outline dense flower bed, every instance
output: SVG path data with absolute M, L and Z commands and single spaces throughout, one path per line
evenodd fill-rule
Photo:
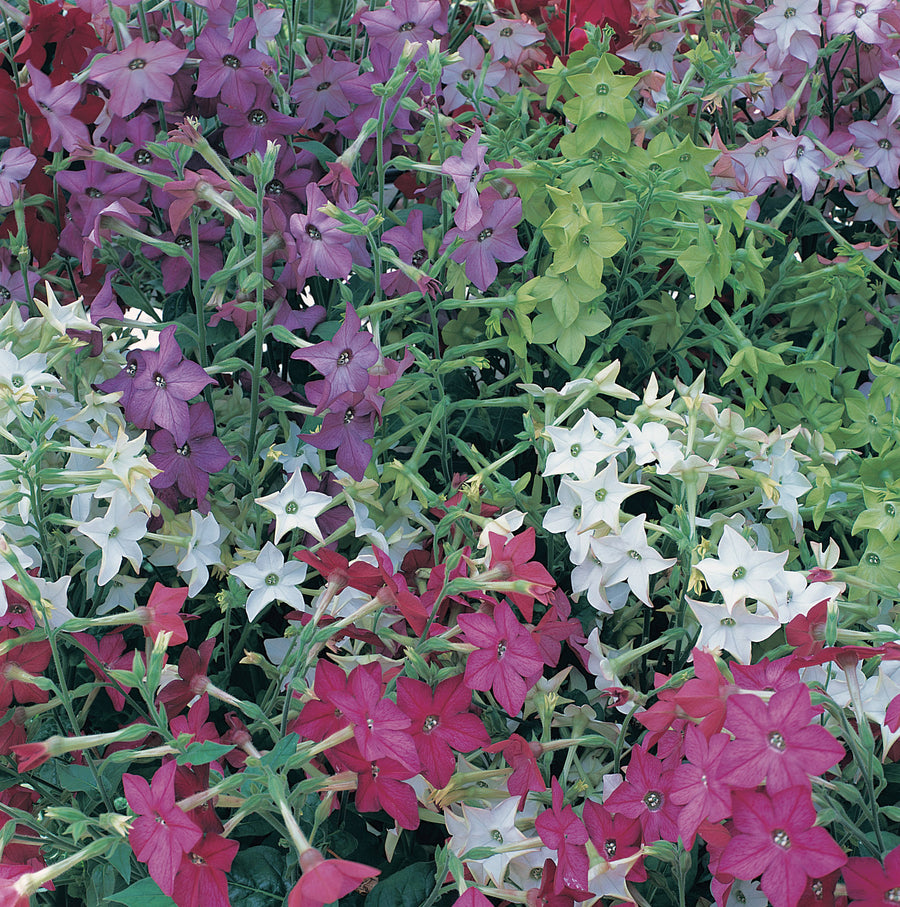
M 879 905 L 900 901 L 900 632 L 900 469 L 897 227 L 900 222 L 900 6 L 893 0 L 627 3 L 622 0 L 395 0 L 366 3 L 106 0 L 0 1 L 0 298 L 0 902 L 201 907 L 444 907 L 618 905 Z

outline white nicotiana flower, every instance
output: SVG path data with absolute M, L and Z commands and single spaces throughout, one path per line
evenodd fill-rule
M 781 580 L 789 552 L 776 553 L 754 550 L 747 540 L 730 526 L 726 525 L 719 543 L 717 558 L 705 558 L 697 564 L 697 568 L 703 575 L 710 589 L 720 592 L 729 610 L 739 601 L 746 598 L 752 598 L 774 608 L 776 600 L 775 584 Z
M 768 477 L 775 487 L 770 490 L 767 486 L 763 488 L 763 501 L 759 508 L 766 510 L 770 519 L 787 518 L 795 534 L 802 532 L 803 522 L 799 514 L 799 500 L 813 487 L 808 478 L 800 472 L 798 460 L 786 441 L 782 440 L 772 446 L 767 457 L 763 459 L 755 459 L 751 466 L 752 470 Z
M 576 480 L 564 476 L 560 481 L 558 496 L 559 504 L 547 510 L 542 523 L 544 529 L 556 533 L 564 533 L 570 548 L 570 558 L 573 564 L 582 564 L 588 557 L 592 535 L 588 530 L 588 525 L 585 521 L 581 499 L 575 489 Z
M 99 327 L 92 322 L 86 313 L 83 306 L 83 296 L 71 303 L 64 306 L 60 304 L 49 283 L 45 281 L 46 304 L 35 296 L 34 301 L 44 321 L 57 333 L 66 337 L 68 330 L 89 331 L 100 331 Z
M 592 529 L 600 523 L 604 523 L 614 532 L 620 532 L 620 511 L 622 503 L 630 496 L 642 490 L 648 490 L 648 486 L 635 483 L 623 483 L 618 481 L 618 469 L 616 461 L 612 460 L 604 469 L 591 479 L 573 482 L 572 487 L 579 497 L 582 509 L 582 519 L 585 526 Z
M 187 578 L 189 583 L 188 594 L 192 597 L 199 593 L 205 586 L 209 578 L 209 566 L 221 564 L 221 544 L 228 532 L 220 526 L 212 513 L 202 517 L 197 510 L 191 512 L 191 523 L 192 533 L 187 548 L 176 567 L 182 577 Z
M 315 520 L 332 502 L 332 498 L 324 494 L 307 490 L 302 478 L 301 470 L 297 469 L 281 491 L 261 498 L 257 498 L 256 502 L 276 516 L 275 543 L 277 544 L 285 534 L 294 529 L 301 529 L 320 541 L 324 539 Z
M 111 497 L 109 506 L 105 515 L 78 527 L 77 531 L 91 540 L 101 551 L 101 560 L 98 585 L 106 585 L 119 570 L 123 558 L 129 560 L 135 572 L 139 572 L 143 557 L 143 553 L 138 543 L 146 535 L 148 518 L 145 512 L 133 509 L 132 500 L 122 491 L 118 491 Z
M 598 437 L 596 422 L 598 418 L 587 410 L 571 429 L 562 427 L 547 427 L 544 432 L 554 445 L 554 452 L 548 455 L 544 475 L 574 474 L 581 479 L 589 479 L 595 475 L 599 464 L 618 453 L 619 448 L 610 444 Z
M 60 381 L 54 376 L 45 371 L 47 364 L 47 355 L 37 352 L 30 353 L 19 359 L 8 346 L 0 350 L 0 423 L 7 425 L 14 417 L 14 407 L 17 406 L 25 416 L 32 416 L 34 409 L 34 404 L 38 397 L 37 388 L 62 388 Z
M 134 609 L 137 591 L 146 584 L 146 578 L 130 577 L 117 574 L 109 585 L 106 597 L 97 610 L 97 615 L 104 615 L 118 608 L 129 611 Z
M 449 849 L 461 857 L 467 852 L 475 848 L 497 848 L 526 841 L 526 836 L 514 825 L 518 812 L 519 797 L 511 797 L 501 801 L 488 810 L 461 804 L 462 818 L 446 808 L 444 813 L 447 829 L 451 834 Z M 465 863 L 478 884 L 487 885 L 489 879 L 496 886 L 501 886 L 508 865 L 515 853 L 494 853 L 488 858 Z
M 782 626 L 780 622 L 761 606 L 755 615 L 749 611 L 743 601 L 737 602 L 730 610 L 719 604 L 710 604 L 687 599 L 689 605 L 701 627 L 701 633 L 696 645 L 703 650 L 717 652 L 723 650 L 727 651 L 744 664 L 750 664 L 752 643 L 767 639 Z
M 676 440 L 670 439 L 670 433 L 666 426 L 658 422 L 649 422 L 639 426 L 632 422 L 625 424 L 630 436 L 628 443 L 635 455 L 635 462 L 639 465 L 645 465 L 658 461 L 674 462 L 684 457 L 683 445 Z
M 70 619 L 74 619 L 75 615 L 68 609 L 68 588 L 72 577 L 67 575 L 54 582 L 49 581 L 39 577 L 34 577 L 33 579 L 38 588 L 41 600 L 40 607 L 44 612 L 51 628 L 59 628 Z
M 286 564 L 282 552 L 268 541 L 254 562 L 246 562 L 232 569 L 231 574 L 243 582 L 251 591 L 246 604 L 248 620 L 253 621 L 269 603 L 277 600 L 299 610 L 305 606 L 304 598 L 297 586 L 306 577 L 307 565 L 299 560 Z
M 523 512 L 516 510 L 512 510 L 506 513 L 498 515 L 486 523 L 479 536 L 478 547 L 485 549 L 490 547 L 490 534 L 500 535 L 507 539 L 511 538 L 516 531 L 523 525 L 525 517 Z
M 797 571 L 784 571 L 782 575 L 772 582 L 777 597 L 774 603 L 779 621 L 784 625 L 797 616 L 805 615 L 817 604 L 823 601 L 830 602 L 844 591 L 844 584 L 833 584 L 821 582 L 808 583 L 805 575 Z

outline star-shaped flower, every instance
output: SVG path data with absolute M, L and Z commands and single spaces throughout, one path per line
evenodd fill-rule
M 519 797 L 511 797 L 499 802 L 488 810 L 462 805 L 462 818 L 447 809 L 444 814 L 448 831 L 452 834 L 449 844 L 450 849 L 462 858 L 470 850 L 484 847 L 493 848 L 520 843 L 526 840 L 525 835 L 516 828 L 515 820 L 519 810 Z M 486 859 L 474 860 L 465 863 L 480 886 L 488 884 L 488 880 L 500 887 L 508 864 L 514 853 L 496 853 Z
M 780 622 L 763 608 L 756 614 L 750 612 L 743 601 L 737 602 L 730 610 L 718 603 L 712 604 L 686 599 L 701 627 L 701 634 L 695 646 L 707 651 L 714 652 L 727 651 L 744 664 L 750 664 L 752 643 L 768 639 L 780 626 Z
M 271 542 L 267 542 L 254 563 L 243 563 L 231 570 L 231 574 L 239 579 L 252 590 L 246 603 L 248 620 L 252 621 L 259 615 L 266 605 L 274 601 L 281 601 L 298 610 L 304 607 L 303 595 L 297 587 L 305 577 L 307 570 L 306 564 L 293 562 L 286 564 L 282 553 Z
M 132 509 L 132 501 L 122 492 L 117 492 L 111 497 L 109 507 L 105 515 L 78 527 L 77 531 L 89 538 L 101 551 L 101 564 L 97 582 L 102 586 L 107 584 L 118 572 L 123 558 L 129 560 L 136 573 L 140 570 L 143 554 L 138 543 L 146 534 L 148 518 L 146 513 Z
M 286 533 L 294 529 L 302 529 L 321 542 L 323 537 L 315 519 L 330 505 L 332 500 L 328 495 L 308 490 L 303 480 L 301 470 L 297 469 L 281 491 L 256 499 L 256 502 L 275 515 L 276 523 L 274 541 L 276 545 Z

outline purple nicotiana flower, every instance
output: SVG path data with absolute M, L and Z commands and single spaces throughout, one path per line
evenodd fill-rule
M 307 214 L 294 214 L 289 221 L 290 233 L 284 237 L 291 240 L 295 250 L 295 257 L 292 264 L 300 286 L 310 276 L 317 274 L 327 279 L 344 279 L 349 276 L 353 261 L 353 254 L 350 247 L 350 237 L 341 230 L 339 221 L 317 210 L 327 204 L 327 199 L 316 183 L 311 183 L 306 187 Z
M 29 150 L 23 147 L 8 148 L 0 158 L 0 206 L 11 206 L 19 192 L 23 181 L 31 172 L 37 159 Z
M 345 117 L 351 112 L 350 104 L 343 89 L 343 83 L 358 76 L 359 68 L 356 63 L 326 57 L 311 67 L 306 75 L 296 80 L 291 89 L 291 98 L 298 105 L 297 114 L 303 128 L 312 129 L 320 125 L 326 112 L 336 117 Z
M 372 456 L 372 447 L 365 442 L 374 437 L 375 406 L 361 394 L 348 393 L 333 402 L 333 409 L 325 415 L 320 429 L 316 432 L 298 436 L 320 450 L 336 450 L 336 461 L 338 466 L 343 469 L 356 481 L 361 481 Z M 311 385 L 319 385 L 323 382 L 311 382 L 306 389 L 311 398 L 316 395 Z
M 81 143 L 88 144 L 90 140 L 87 126 L 72 115 L 73 108 L 81 102 L 83 89 L 81 85 L 71 81 L 66 81 L 54 86 L 51 82 L 50 78 L 30 63 L 25 63 L 31 82 L 27 90 L 29 96 L 38 107 L 50 130 L 50 140 L 47 149 L 52 152 L 63 150 L 72 151 Z
M 274 66 L 273 58 L 249 46 L 257 32 L 256 24 L 252 18 L 245 18 L 235 24 L 230 38 L 227 28 L 207 25 L 197 38 L 195 46 L 200 61 L 195 95 L 201 98 L 221 97 L 223 102 L 239 109 L 249 110 L 255 101 L 257 88 L 268 84 L 262 66 Z
M 359 15 L 359 20 L 366 30 L 372 45 L 384 46 L 389 52 L 394 63 L 398 60 L 407 42 L 419 42 L 421 46 L 414 59 L 419 59 L 425 55 L 427 42 L 448 32 L 447 18 L 439 0 L 393 0 L 391 5 L 375 10 L 367 11 Z
M 126 355 L 126 366 L 115 376 L 103 382 L 97 386 L 98 390 L 105 394 L 110 394 L 118 392 L 122 394 L 118 402 L 127 413 L 129 409 L 134 389 L 134 380 L 143 363 L 143 355 L 141 351 L 131 350 Z
M 28 294 L 25 287 L 25 278 L 18 267 L 13 268 L 8 250 L 0 250 L 0 259 L 0 311 L 5 311 L 11 301 L 25 305 L 29 304 Z M 28 275 L 29 287 L 37 286 L 38 275 L 29 270 Z
M 184 249 L 186 256 L 169 256 L 160 249 L 149 245 L 142 246 L 142 251 L 148 259 L 162 258 L 163 291 L 171 293 L 188 283 L 191 273 L 191 237 L 189 232 L 184 232 L 174 235 L 168 231 L 157 237 L 162 241 L 172 242 Z M 225 226 L 217 221 L 210 221 L 199 226 L 198 231 L 198 244 L 199 276 L 205 281 L 222 268 L 223 260 L 221 242 L 226 232 Z
M 90 78 L 110 91 L 108 106 L 110 113 L 124 117 L 132 113 L 149 100 L 170 101 L 174 86 L 172 76 L 180 70 L 188 55 L 188 51 L 177 47 L 167 40 L 147 43 L 140 39 L 135 39 L 124 50 L 96 59 L 91 66 Z
M 189 410 L 187 401 L 196 396 L 209 384 L 218 384 L 196 363 L 184 359 L 182 351 L 175 338 L 176 326 L 172 324 L 160 333 L 158 350 L 144 351 L 134 378 L 125 414 L 139 429 L 162 427 L 173 435 L 175 444 L 181 446 L 187 441 L 190 430 Z
M 466 232 L 454 227 L 446 234 L 445 247 L 457 237 L 462 237 L 464 241 L 450 256 L 454 261 L 465 264 L 465 274 L 479 290 L 485 291 L 498 275 L 497 261 L 512 262 L 521 259 L 525 253 L 518 241 L 516 228 L 522 218 L 522 202 L 518 197 L 505 199 L 491 186 L 481 194 L 482 219 Z
M 291 357 L 306 361 L 313 365 L 324 377 L 316 412 L 321 413 L 343 394 L 348 393 L 363 395 L 369 384 L 368 368 L 378 361 L 379 355 L 370 333 L 361 330 L 361 320 L 352 305 L 348 303 L 344 322 L 331 341 L 326 341 L 295 351 Z
M 423 235 L 423 214 L 421 209 L 415 208 L 409 211 L 405 225 L 393 227 L 385 231 L 382 237 L 384 242 L 394 246 L 401 260 L 420 269 L 428 258 Z M 396 296 L 417 290 L 417 284 L 400 270 L 396 269 L 382 275 L 382 288 L 387 296 Z
M 268 141 L 278 141 L 300 129 L 298 119 L 278 112 L 273 105 L 273 91 L 267 83 L 257 88 L 254 100 L 249 108 L 219 107 L 219 117 L 222 123 L 226 125 L 223 136 L 224 144 L 229 155 L 233 160 L 253 151 L 264 153 Z
M 443 94 L 444 98 L 443 109 L 448 113 L 459 107 L 469 103 L 469 98 L 461 92 L 460 86 L 466 87 L 471 95 L 477 90 L 481 96 L 487 98 L 497 98 L 496 88 L 506 77 L 507 69 L 502 63 L 494 61 L 490 63 L 482 77 L 482 71 L 486 53 L 475 35 L 470 35 L 460 46 L 458 50 L 461 60 L 443 67 L 441 80 L 444 85 Z
M 174 498 L 174 489 L 183 495 L 196 499 L 200 513 L 205 514 L 210 510 L 206 497 L 209 487 L 209 475 L 220 471 L 233 458 L 216 436 L 213 412 L 205 402 L 199 402 L 189 406 L 189 423 L 188 436 L 183 444 L 177 444 L 172 434 L 163 428 L 151 436 L 151 444 L 155 452 L 149 458 L 151 463 L 163 471 L 151 479 L 150 486 L 159 491 L 168 490 Z
M 101 211 L 112 203 L 125 198 L 138 203 L 144 196 L 146 184 L 143 178 L 138 175 L 112 170 L 97 162 L 87 161 L 83 170 L 65 170 L 56 175 L 58 184 L 70 194 L 68 209 L 74 224 L 82 231 L 82 235 L 88 231 Z
M 454 222 L 461 231 L 470 230 L 483 217 L 477 187 L 480 180 L 488 169 L 485 163 L 487 147 L 479 144 L 481 137 L 480 127 L 476 127 L 472 135 L 463 146 L 460 155 L 448 157 L 442 165 L 441 169 L 443 173 L 451 177 L 460 196 L 460 202 L 454 214 Z
M 267 208 L 274 205 L 282 211 L 286 220 L 292 215 L 301 212 L 305 206 L 306 188 L 313 179 L 314 171 L 320 172 L 315 156 L 305 150 L 295 151 L 286 145 L 282 145 L 277 159 L 273 179 L 266 184 L 264 199 Z M 243 180 L 248 187 L 255 188 L 251 177 Z

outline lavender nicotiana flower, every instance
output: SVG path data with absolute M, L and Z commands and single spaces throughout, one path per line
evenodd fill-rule
M 317 414 L 323 412 L 339 397 L 347 393 L 363 395 L 369 383 L 368 369 L 378 361 L 379 355 L 370 333 L 361 330 L 361 320 L 352 305 L 348 303 L 344 322 L 331 341 L 326 341 L 295 351 L 291 357 L 310 362 L 324 377 L 321 393 L 316 410 Z
M 327 279 L 344 279 L 349 276 L 353 260 L 353 254 L 350 247 L 350 237 L 341 230 L 339 221 L 317 210 L 327 204 L 327 199 L 316 183 L 310 183 L 306 188 L 307 214 L 293 214 L 289 220 L 290 232 L 285 238 L 292 240 L 296 253 L 293 268 L 300 286 L 310 276 L 317 274 Z
M 97 58 L 91 65 L 90 78 L 110 91 L 108 109 L 110 113 L 124 117 L 132 113 L 148 100 L 169 101 L 172 97 L 174 85 L 172 76 L 180 70 L 188 55 L 188 51 L 177 47 L 169 41 L 147 42 L 137 38 L 122 51 Z
M 198 36 L 195 45 L 200 61 L 195 95 L 199 98 L 221 97 L 223 102 L 239 109 L 249 110 L 253 105 L 258 87 L 268 84 L 262 67 L 275 65 L 271 57 L 251 47 L 251 43 L 257 32 L 256 24 L 252 18 L 245 18 L 235 24 L 230 38 L 226 28 L 207 25 Z
M 183 444 L 177 444 L 171 432 L 161 429 L 152 435 L 150 442 L 155 452 L 149 458 L 151 463 L 163 471 L 150 480 L 151 487 L 159 491 L 170 490 L 170 496 L 176 500 L 175 489 L 182 495 L 196 499 L 198 511 L 202 514 L 209 513 L 210 507 L 206 497 L 209 490 L 209 475 L 220 471 L 233 458 L 216 436 L 213 412 L 205 402 L 199 402 L 189 406 L 189 423 L 188 436 Z
M 472 135 L 462 147 L 461 154 L 448 157 L 442 165 L 441 171 L 452 178 L 455 186 L 460 195 L 460 202 L 454 214 L 454 222 L 461 232 L 469 230 L 482 218 L 483 211 L 480 204 L 477 185 L 488 169 L 485 162 L 487 150 L 486 146 L 480 145 L 481 133 L 480 127 L 476 126 Z
M 125 415 L 138 427 L 144 429 L 159 427 L 171 432 L 176 445 L 180 446 L 186 443 L 190 433 L 189 400 L 196 396 L 209 384 L 218 384 L 196 363 L 184 359 L 182 351 L 175 338 L 176 326 L 172 325 L 159 332 L 159 350 L 143 351 L 134 375 Z
M 498 275 L 497 261 L 512 262 L 521 259 L 525 253 L 518 241 L 516 228 L 522 218 L 522 204 L 520 198 L 503 199 L 495 189 L 488 187 L 481 195 L 482 218 L 467 232 L 455 227 L 448 231 L 445 240 L 445 247 L 457 237 L 462 237 L 464 241 L 450 256 L 454 261 L 465 264 L 465 274 L 479 290 L 485 291 Z
M 19 193 L 22 183 L 31 172 L 37 159 L 28 149 L 21 147 L 7 149 L 0 158 L 0 206 L 11 206 Z
M 83 236 L 89 231 L 100 212 L 110 204 L 125 198 L 139 203 L 145 194 L 146 182 L 141 176 L 119 171 L 114 171 L 102 164 L 92 161 L 86 161 L 84 170 L 65 170 L 56 175 L 58 184 L 70 194 L 68 209 L 73 222 Z
M 306 76 L 296 79 L 291 89 L 291 99 L 298 104 L 297 114 L 303 128 L 312 129 L 318 127 L 327 112 L 336 117 L 345 117 L 351 112 L 350 104 L 343 89 L 343 83 L 358 76 L 360 67 L 355 63 L 326 57 L 310 68 Z
M 50 140 L 46 150 L 53 152 L 63 150 L 72 151 L 81 143 L 89 143 L 90 138 L 87 125 L 72 115 L 72 111 L 82 98 L 82 86 L 72 81 L 65 81 L 58 85 L 52 85 L 50 78 L 30 63 L 25 63 L 31 82 L 27 90 L 28 95 L 38 107 L 50 130 Z
M 296 118 L 280 113 L 273 105 L 273 91 L 268 83 L 257 88 L 254 99 L 249 108 L 219 107 L 219 118 L 226 127 L 222 138 L 229 155 L 233 160 L 255 150 L 264 154 L 268 141 L 277 141 L 297 131 L 300 127 L 300 121 Z
M 447 18 L 439 0 L 393 0 L 390 6 L 364 12 L 359 16 L 359 20 L 366 30 L 372 46 L 383 46 L 388 50 L 394 63 L 398 60 L 407 41 L 422 44 L 414 60 L 425 56 L 428 41 L 447 33 Z
M 347 393 L 332 402 L 333 409 L 324 416 L 320 429 L 313 433 L 299 435 L 303 440 L 321 450 L 336 450 L 336 461 L 338 466 L 343 469 L 356 481 L 361 481 L 372 456 L 372 447 L 365 442 L 374 437 L 375 406 L 363 394 Z
M 481 96 L 485 98 L 497 98 L 496 88 L 506 78 L 507 68 L 498 61 L 491 61 L 482 76 L 483 64 L 486 56 L 484 48 L 474 35 L 469 35 L 457 50 L 461 59 L 457 62 L 449 64 L 443 68 L 441 79 L 444 86 L 443 91 L 444 102 L 442 106 L 445 112 L 450 113 L 459 107 L 469 103 L 469 98 L 461 92 L 460 86 L 466 87 L 470 93 L 478 89 Z
M 198 231 L 198 244 L 199 276 L 205 281 L 222 268 L 223 264 L 221 242 L 226 232 L 225 226 L 217 221 L 210 221 L 199 226 Z M 167 293 L 171 293 L 188 283 L 191 273 L 191 262 L 190 257 L 166 255 L 161 249 L 144 244 L 142 250 L 146 257 L 151 260 L 162 257 L 163 290 Z M 162 241 L 172 242 L 184 249 L 187 256 L 191 256 L 191 235 L 187 232 L 180 233 L 176 236 L 169 231 L 157 237 Z
M 423 214 L 421 209 L 416 208 L 409 211 L 405 224 L 393 227 L 385 231 L 382 237 L 383 242 L 390 244 L 396 249 L 401 260 L 419 269 L 428 259 L 423 232 Z M 396 269 L 386 272 L 382 277 L 382 288 L 387 296 L 397 296 L 416 290 L 417 284 L 400 270 Z

